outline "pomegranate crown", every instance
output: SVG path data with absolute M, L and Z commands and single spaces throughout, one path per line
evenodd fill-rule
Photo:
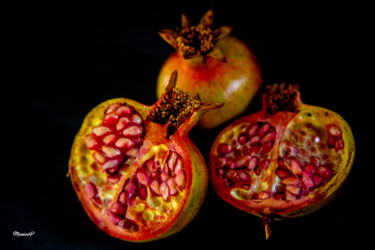
M 182 124 L 190 118 L 195 112 L 200 111 L 206 111 L 212 109 L 221 107 L 224 103 L 215 103 L 207 105 L 204 105 L 199 95 L 198 94 L 192 97 L 188 93 L 176 88 L 177 80 L 177 70 L 172 72 L 172 73 L 168 84 L 166 88 L 165 92 L 155 104 L 155 108 L 151 111 L 150 118 L 153 122 L 164 124 L 169 124 L 169 134 L 174 134 Z
M 221 50 L 215 46 L 216 42 L 229 34 L 232 30 L 232 26 L 223 26 L 214 30 L 212 29 L 213 17 L 213 10 L 211 7 L 201 19 L 199 24 L 195 26 L 192 25 L 186 15 L 182 13 L 182 28 L 170 29 L 164 29 L 158 32 L 163 39 L 174 47 L 184 59 L 206 56 L 210 56 L 221 60 L 225 60 L 224 56 Z
M 279 111 L 285 111 L 296 112 L 301 101 L 300 98 L 299 88 L 299 84 L 292 85 L 284 83 L 279 84 L 275 83 L 274 85 L 267 85 L 266 90 L 262 97 L 263 99 L 263 106 L 266 112 L 271 115 Z

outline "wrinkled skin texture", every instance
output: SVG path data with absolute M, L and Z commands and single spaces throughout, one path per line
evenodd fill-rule
M 226 201 L 232 205 L 246 212 L 262 217 L 265 225 L 267 239 L 271 233 L 270 225 L 273 219 L 291 218 L 308 214 L 318 209 L 329 202 L 335 195 L 347 177 L 353 164 L 355 148 L 353 136 L 349 126 L 341 116 L 329 110 L 314 106 L 303 104 L 300 99 L 298 92 L 294 101 L 295 105 L 294 110 L 283 111 L 277 110 L 270 114 L 270 110 L 267 106 L 266 94 L 263 95 L 263 110 L 236 120 L 220 133 L 213 144 L 210 153 L 209 169 L 211 182 L 216 192 Z M 262 134 L 261 127 L 266 128 L 267 132 Z M 231 145 L 230 150 L 223 146 Z M 243 134 L 247 135 L 240 139 Z

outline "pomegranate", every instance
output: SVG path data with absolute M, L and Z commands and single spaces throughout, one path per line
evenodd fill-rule
M 165 94 L 152 106 L 147 106 L 132 100 L 123 98 L 112 99 L 102 103 L 91 111 L 87 116 L 73 143 L 69 165 L 69 172 L 73 186 L 84 209 L 96 226 L 112 236 L 123 240 L 140 242 L 161 239 L 179 231 L 192 220 L 197 213 L 204 199 L 208 183 L 208 176 L 204 159 L 198 149 L 188 137 L 188 133 L 205 111 L 221 106 L 221 104 L 202 105 L 201 101 L 176 88 L 177 71 L 173 71 L 171 78 Z
M 225 201 L 238 208 L 249 213 L 262 217 L 266 232 L 266 239 L 271 235 L 271 224 L 274 219 L 292 218 L 313 212 L 329 202 L 347 177 L 353 163 L 355 150 L 354 139 L 350 128 L 341 116 L 329 110 L 319 107 L 303 104 L 297 86 L 288 85 L 284 83 L 266 87 L 266 92 L 262 96 L 263 107 L 261 111 L 255 113 L 236 120 L 219 133 L 214 142 L 209 155 L 209 170 L 211 182 L 215 190 Z
M 164 63 L 160 71 L 157 81 L 157 97 L 161 96 L 168 82 L 169 76 L 174 69 L 177 69 L 179 73 L 179 87 L 193 95 L 200 93 L 204 99 L 203 101 L 208 103 L 219 102 L 224 102 L 225 106 L 220 109 L 206 113 L 199 121 L 198 126 L 204 129 L 208 129 L 213 128 L 229 120 L 243 112 L 249 104 L 253 97 L 257 92 L 262 82 L 261 72 L 256 59 L 253 53 L 243 42 L 229 34 L 233 28 L 229 26 L 225 26 L 212 30 L 213 16 L 213 11 L 211 8 L 202 18 L 200 22 L 197 26 L 192 26 L 186 16 L 182 14 L 182 29 L 165 29 L 160 31 L 161 37 L 167 42 L 173 46 L 176 50 Z

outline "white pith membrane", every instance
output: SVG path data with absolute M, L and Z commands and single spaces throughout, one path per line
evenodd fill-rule
M 85 145 L 88 151 L 92 152 L 92 157 L 84 156 L 82 162 L 75 167 L 81 184 L 84 188 L 86 195 L 97 208 L 102 209 L 102 213 L 109 217 L 112 223 L 129 232 L 139 231 L 143 227 L 149 227 L 164 222 L 179 209 L 179 204 L 184 196 L 187 178 L 182 159 L 178 153 L 170 150 L 163 144 L 151 146 L 150 150 L 137 161 L 138 166 L 134 166 L 133 163 L 139 154 L 144 139 L 145 129 L 142 116 L 130 105 L 119 103 L 111 105 L 106 109 L 102 123 L 92 129 L 92 133 L 85 135 Z
M 260 201 L 271 198 L 288 202 L 302 198 L 317 191 L 328 182 L 336 174 L 342 158 L 344 143 L 339 125 L 332 123 L 322 124 L 316 120 L 323 121 L 322 117 L 330 114 L 318 111 L 313 113 L 309 112 L 297 114 L 282 132 L 276 127 L 267 122 L 247 123 L 241 123 L 232 128 L 220 137 L 215 153 L 216 174 L 220 181 L 218 185 L 223 185 L 234 199 L 243 200 Z

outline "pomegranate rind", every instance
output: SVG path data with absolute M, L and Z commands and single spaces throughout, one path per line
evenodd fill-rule
M 252 51 L 240 40 L 232 36 L 226 36 L 218 41 L 215 46 L 221 50 L 226 61 L 219 60 L 212 57 L 207 57 L 203 60 L 199 58 L 184 59 L 178 52 L 174 52 L 164 63 L 159 73 L 157 81 L 157 98 L 163 94 L 168 83 L 171 72 L 177 69 L 179 73 L 178 87 L 183 90 L 189 92 L 192 96 L 199 94 L 205 103 L 223 102 L 225 104 L 222 108 L 208 112 L 199 120 L 198 127 L 205 129 L 211 129 L 227 121 L 243 112 L 250 103 L 252 99 L 258 91 L 262 83 L 262 78 L 261 71 L 256 58 Z
M 291 218 L 302 216 L 314 212 L 330 202 L 335 196 L 347 178 L 353 164 L 355 152 L 355 145 L 353 135 L 349 126 L 343 118 L 339 114 L 323 108 L 300 103 L 298 109 L 298 113 L 286 112 L 280 112 L 276 113 L 272 116 L 267 115 L 265 109 L 237 120 L 228 125 L 216 138 L 211 149 L 209 157 L 209 164 L 210 180 L 214 189 L 222 199 L 234 206 L 248 213 L 264 218 L 270 216 L 276 219 Z M 277 149 L 282 136 L 287 128 L 299 120 L 307 121 L 316 126 L 325 126 L 328 124 L 339 124 L 343 134 L 344 146 L 340 163 L 336 168 L 336 174 L 326 183 L 305 196 L 292 201 L 277 200 L 273 197 L 262 200 L 258 200 L 254 201 L 249 199 L 243 200 L 234 198 L 231 194 L 232 188 L 224 186 L 222 181 L 217 176 L 215 158 L 217 155 L 217 147 L 222 140 L 223 136 L 240 124 L 246 123 L 251 124 L 259 122 L 267 122 L 275 126 L 278 134 L 273 148 L 270 153 L 274 170 L 276 169 L 277 163 L 276 163 L 278 154 Z M 271 166 L 270 175 L 274 174 Z
M 188 119 L 175 134 L 166 139 L 167 131 L 166 125 L 156 124 L 146 119 L 154 106 L 147 106 L 132 100 L 124 98 L 117 98 L 103 102 L 89 112 L 73 142 L 69 164 L 69 174 L 75 191 L 85 211 L 98 228 L 112 236 L 123 240 L 137 242 L 146 242 L 161 239 L 176 233 L 182 229 L 194 218 L 202 204 L 207 191 L 208 179 L 207 167 L 201 154 L 197 147 L 192 143 L 188 137 L 188 132 L 197 122 L 203 112 L 197 112 Z M 97 204 L 88 198 L 82 183 L 88 175 L 93 173 L 90 167 L 95 161 L 92 150 L 88 149 L 84 137 L 91 133 L 93 128 L 101 125 L 107 108 L 114 104 L 123 104 L 125 103 L 135 108 L 142 117 L 145 122 L 145 130 L 153 130 L 152 133 L 147 133 L 141 148 L 139 154 L 124 175 L 119 183 L 111 185 L 114 193 L 113 197 L 117 197 L 122 189 L 121 188 L 127 178 L 132 176 L 140 165 L 145 161 L 144 156 L 149 151 L 151 146 L 157 144 L 164 145 L 167 149 L 172 150 L 183 156 L 183 163 L 185 167 L 186 175 L 186 185 L 181 194 L 177 209 L 173 214 L 167 217 L 165 221 L 150 227 L 144 227 L 140 226 L 138 232 L 129 232 L 114 224 L 106 213 L 111 204 Z M 115 202 L 116 198 L 109 202 Z

